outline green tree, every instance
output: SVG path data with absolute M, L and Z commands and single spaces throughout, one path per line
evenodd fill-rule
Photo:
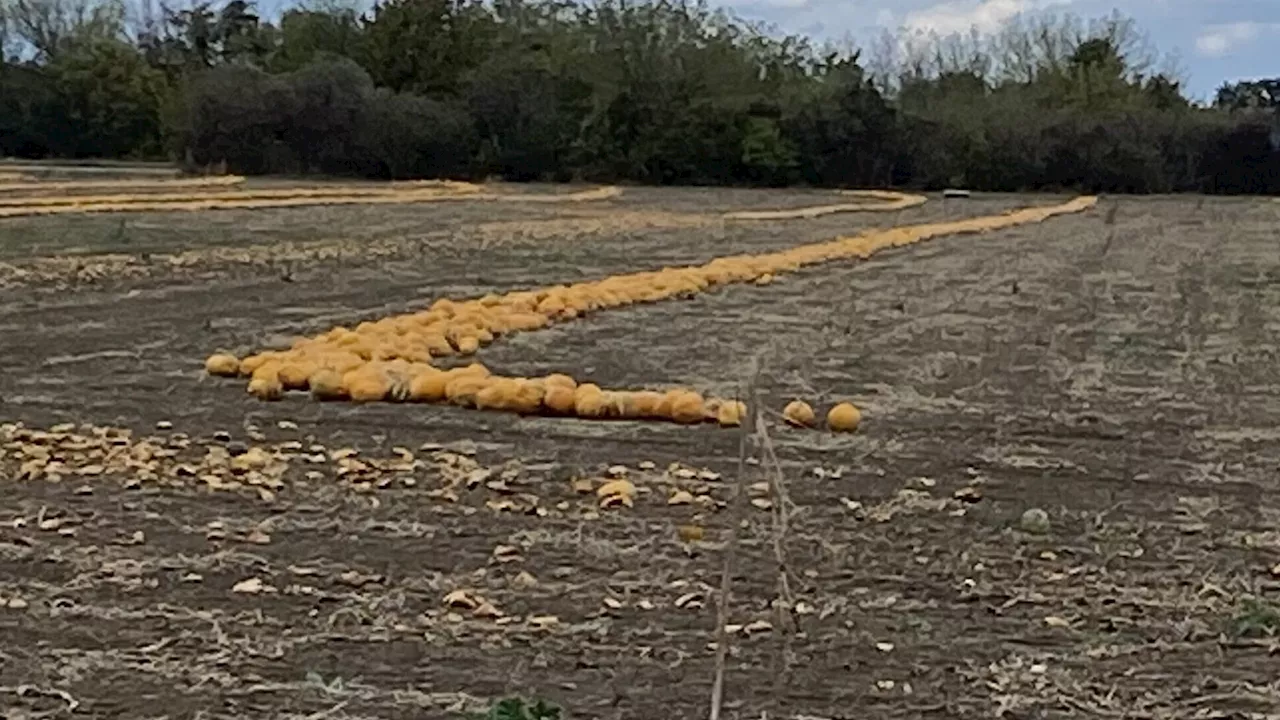
M 100 155 L 114 157 L 158 155 L 162 149 L 160 107 L 167 89 L 163 75 L 149 66 L 136 48 L 120 40 L 91 37 L 82 42 L 68 42 L 44 69 L 57 96 L 66 129 L 66 143 L 61 152 L 78 157 Z
M 363 62 L 377 84 L 398 91 L 409 91 L 426 94 L 458 94 L 463 76 L 481 63 L 486 56 L 493 33 L 493 19 L 480 0 L 387 0 L 376 5 L 364 29 L 366 39 Z
M 898 130 L 898 124 L 895 112 L 864 72 L 857 55 L 845 58 L 830 56 L 815 74 L 810 94 L 790 106 L 784 121 L 788 136 L 796 143 L 804 180 L 817 185 L 872 185 L 888 183 L 894 168 Z
M 363 31 L 357 13 L 351 8 L 334 5 L 326 8 L 286 10 L 282 15 L 279 28 L 279 44 L 269 62 L 271 69 L 277 72 L 297 71 L 311 62 L 347 58 L 359 61 L 365 56 Z

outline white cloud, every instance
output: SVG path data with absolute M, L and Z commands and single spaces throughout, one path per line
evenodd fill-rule
M 1198 53 L 1203 56 L 1216 58 L 1226 56 L 1239 47 L 1250 43 L 1265 31 L 1273 31 L 1280 30 L 1280 24 L 1247 21 L 1234 23 L 1208 26 L 1195 40 L 1195 46 Z
M 973 29 L 985 33 L 994 31 L 1021 13 L 1036 10 L 1051 4 L 1060 4 L 1071 0 L 950 0 L 925 9 L 908 13 L 905 25 L 910 28 L 935 32 L 941 35 L 948 35 L 956 33 L 966 33 Z

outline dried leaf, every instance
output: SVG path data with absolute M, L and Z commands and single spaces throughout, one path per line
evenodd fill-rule
M 600 501 L 600 507 L 605 508 L 620 505 L 628 507 L 634 507 L 634 502 L 632 496 L 625 494 L 616 494 L 603 497 Z
M 1066 628 L 1070 627 L 1070 622 L 1062 617 L 1054 616 L 1048 616 L 1044 618 L 1044 622 L 1047 626 L 1057 628 Z
M 464 590 L 459 589 L 448 594 L 443 598 L 443 602 L 446 606 L 470 610 L 474 610 L 480 606 L 481 602 L 469 594 Z
M 679 537 L 685 542 L 695 542 L 704 539 L 705 531 L 701 526 L 693 525 L 682 525 L 677 528 Z
M 624 495 L 629 497 L 633 497 L 637 494 L 637 489 L 630 481 L 623 479 L 618 479 L 605 483 L 596 490 L 598 497 L 602 498 L 606 498 L 617 495 Z
M 503 613 L 499 610 L 491 603 L 487 601 L 482 601 L 472 612 L 473 616 L 480 618 L 495 619 L 503 616 Z
M 678 597 L 674 603 L 676 608 L 700 608 L 704 606 L 700 593 L 695 592 L 691 592 Z
M 493 551 L 493 557 L 498 561 L 503 563 L 517 561 L 521 560 L 520 549 L 514 546 L 504 545 L 497 545 Z
M 252 470 L 261 470 L 271 463 L 272 459 L 271 455 L 259 447 L 252 447 L 245 452 L 232 458 L 231 465 L 234 470 L 245 472 Z
M 750 502 L 756 508 L 764 510 L 770 509 L 773 507 L 773 503 L 767 498 L 752 498 Z
M 771 623 L 766 620 L 761 619 L 748 624 L 743 627 L 743 632 L 748 635 L 759 633 L 772 631 L 773 627 Z
M 232 586 L 232 593 L 253 594 L 258 594 L 264 591 L 266 586 L 262 580 L 256 577 L 243 580 Z
M 375 574 L 369 575 L 362 574 L 354 570 L 349 570 L 339 574 L 338 581 L 345 585 L 353 587 L 359 588 L 371 583 L 377 583 L 383 580 L 383 576 Z
M 668 505 L 687 505 L 693 503 L 694 497 L 690 492 L 683 490 L 676 490 L 669 498 L 667 502 Z

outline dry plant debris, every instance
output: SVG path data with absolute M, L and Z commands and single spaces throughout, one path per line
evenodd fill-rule
M 747 283 L 827 262 L 853 258 L 864 259 L 881 250 L 953 234 L 977 233 L 1042 221 L 1060 214 L 1080 212 L 1095 206 L 1097 198 L 1085 196 L 1056 206 L 1028 208 L 1000 215 L 879 230 L 770 253 L 720 257 L 705 264 L 612 276 L 601 280 L 491 295 L 469 300 L 439 299 L 422 311 L 362 323 L 354 328 L 338 327 L 317 336 L 297 339 L 289 349 L 262 352 L 240 359 L 222 352 L 207 359 L 206 370 L 212 375 L 249 377 L 248 392 L 264 400 L 279 400 L 287 390 L 307 391 L 322 400 L 443 402 L 480 409 L 528 414 L 567 415 L 590 419 L 661 419 L 687 424 L 716 421 L 729 427 L 740 423 L 742 406 L 725 400 L 705 397 L 689 389 L 676 389 L 665 392 L 610 390 L 560 374 L 536 378 L 494 376 L 480 363 L 444 371 L 432 362 L 438 358 L 471 355 L 501 335 L 534 331 L 598 311 L 695 296 L 723 285 Z M 812 407 L 805 418 L 788 418 L 807 427 L 814 423 Z
M 621 192 L 617 187 L 608 186 L 572 193 L 547 195 L 487 193 L 478 185 L 449 181 L 437 181 L 431 185 L 422 184 L 380 187 L 351 187 L 268 189 L 198 194 L 162 194 L 87 196 L 68 196 L 52 198 L 14 198 L 0 201 L 0 218 L 75 213 L 190 211 L 348 205 L 377 205 L 406 204 L 458 200 L 541 203 L 566 203 L 604 200 L 617 196 Z
M 881 202 L 865 202 L 833 204 L 781 210 L 741 211 L 725 213 L 723 218 L 734 220 L 771 220 L 808 219 L 832 214 L 850 212 L 883 212 L 903 210 L 924 204 L 927 200 L 925 196 L 880 190 L 851 190 L 839 192 L 842 195 Z
M 108 478 L 120 481 L 128 489 L 147 485 L 196 487 L 217 491 L 248 491 L 269 502 L 287 485 L 285 478 L 290 471 L 306 480 L 339 479 L 360 491 L 417 484 L 425 471 L 440 479 L 440 487 L 428 492 L 430 497 L 456 503 L 459 493 L 487 482 L 487 489 L 506 492 L 505 483 L 519 474 L 519 468 L 496 469 L 483 467 L 472 456 L 446 449 L 436 449 L 422 458 L 406 448 L 393 448 L 386 457 L 364 457 L 352 448 L 331 449 L 294 440 L 250 446 L 233 441 L 221 432 L 212 439 L 195 440 L 180 432 L 162 436 L 139 436 L 127 429 L 90 425 L 57 425 L 45 430 L 8 423 L 0 425 L 0 462 L 17 481 L 84 482 Z M 259 527 L 245 531 L 243 541 L 252 544 L 270 544 L 271 535 Z M 92 493 L 92 486 L 84 485 L 79 494 Z
M 0 173 L 0 192 L 62 192 L 103 189 L 140 191 L 206 187 L 228 187 L 242 184 L 246 181 L 243 176 L 230 175 L 190 178 L 178 178 L 158 180 L 130 179 L 47 182 L 31 179 L 24 180 L 22 175 Z
M 66 195 L 51 197 L 21 197 L 0 199 L 0 208 L 30 208 L 71 206 L 81 208 L 102 205 L 114 206 L 138 203 L 147 205 L 199 201 L 225 201 L 229 202 L 267 200 L 384 197 L 403 195 L 413 196 L 427 192 L 444 192 L 460 194 L 478 194 L 481 188 L 473 183 L 443 182 L 438 185 L 419 187 L 380 186 L 376 187 L 336 185 L 332 187 L 256 189 L 201 193 L 175 193 L 91 195 Z

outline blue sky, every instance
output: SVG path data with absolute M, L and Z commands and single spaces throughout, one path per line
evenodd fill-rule
M 838 41 L 849 37 L 860 44 L 879 33 L 879 28 L 909 27 L 947 32 L 964 31 L 975 25 L 981 30 L 991 31 L 1020 13 L 1053 12 L 1087 18 L 1105 16 L 1116 10 L 1134 19 L 1162 56 L 1173 55 L 1193 97 L 1207 99 L 1224 80 L 1280 76 L 1280 0 L 717 0 L 744 18 L 768 22 L 781 30 Z

